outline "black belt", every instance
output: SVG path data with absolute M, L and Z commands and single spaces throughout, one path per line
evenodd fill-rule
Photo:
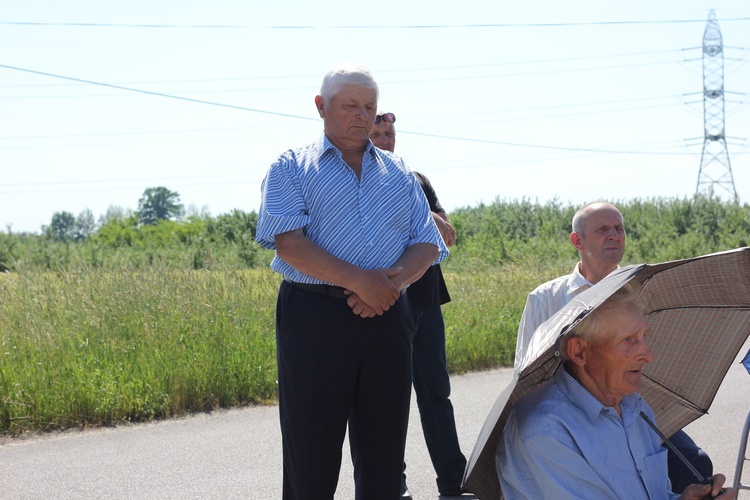
M 294 282 L 287 280 L 289 284 L 298 289 L 308 291 L 331 298 L 345 300 L 350 297 L 344 293 L 345 289 L 342 287 L 323 284 L 311 284 Z
M 336 299 L 347 300 L 351 296 L 344 293 L 345 288 L 337 286 L 324 284 L 311 284 L 295 282 L 285 279 L 285 281 L 294 287 L 303 290 L 313 292 L 317 294 Z M 400 289 L 400 295 L 402 296 L 406 293 L 407 288 Z

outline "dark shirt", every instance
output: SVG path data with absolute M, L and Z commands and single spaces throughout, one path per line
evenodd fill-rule
M 409 299 L 413 306 L 419 309 L 425 309 L 432 306 L 445 304 L 451 300 L 448 291 L 439 263 L 428 268 L 421 278 L 409 286 L 408 291 Z M 415 176 L 423 190 L 429 204 L 431 212 L 444 212 L 435 192 L 428 179 L 422 173 L 414 172 Z

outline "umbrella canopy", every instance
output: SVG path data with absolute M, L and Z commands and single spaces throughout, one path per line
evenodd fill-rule
M 705 256 L 653 265 L 626 266 L 617 270 L 595 285 L 580 294 L 537 329 L 526 351 L 520 354 L 521 360 L 517 365 L 510 383 L 497 399 L 486 420 L 468 462 L 464 479 L 464 488 L 473 493 L 481 500 L 500 499 L 502 494 L 496 469 L 495 456 L 509 412 L 517 400 L 553 376 L 561 362 L 557 347 L 561 338 L 594 309 L 628 282 L 639 291 L 637 301 L 642 307 L 648 330 L 648 340 L 655 360 L 645 365 L 642 376 L 643 384 L 639 392 L 655 413 L 657 424 L 669 436 L 707 412 L 731 364 L 750 334 L 750 247 Z

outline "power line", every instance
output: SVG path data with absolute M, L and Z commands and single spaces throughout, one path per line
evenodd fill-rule
M 0 136 L 0 140 L 56 139 L 131 136 L 200 133 L 233 132 L 268 128 L 267 124 L 253 126 L 221 128 L 183 129 L 113 132 L 102 132 L 86 134 L 58 134 L 36 135 Z M 675 98 L 674 94 L 673 95 L 657 96 L 627 99 L 621 99 L 606 101 L 599 101 L 587 103 L 563 104 L 558 105 L 503 109 L 498 111 L 486 111 L 471 113 L 462 113 L 454 116 L 471 116 L 495 114 L 503 114 L 534 111 L 542 111 L 568 108 L 631 103 Z M 672 106 L 672 104 L 643 106 L 637 108 L 597 110 L 579 113 L 575 115 L 601 113 L 621 111 L 628 111 L 632 109 L 650 109 L 656 107 L 663 107 Z M 515 117 L 507 119 L 497 120 L 474 121 L 471 123 L 494 123 L 498 121 L 516 120 L 520 118 Z M 531 119 L 539 119 L 563 115 L 533 116 Z
M 12 21 L 0 22 L 0 25 L 6 25 L 40 27 L 52 26 L 61 27 L 91 27 L 122 28 L 171 29 L 241 29 L 264 30 L 299 30 L 378 29 L 470 29 L 503 28 L 554 27 L 606 26 L 629 25 L 687 24 L 705 23 L 700 19 L 679 19 L 675 20 L 637 20 L 540 23 L 501 23 L 467 24 L 401 25 L 330 25 L 326 26 L 304 25 L 237 25 L 219 24 L 213 25 L 191 24 L 180 25 L 162 24 L 95 23 L 73 22 L 34 22 Z M 722 19 L 722 22 L 749 21 L 748 17 Z
M 144 178 L 135 178 L 99 179 L 68 181 L 36 181 L 30 182 L 4 183 L 2 187 L 37 186 L 56 186 L 71 185 L 94 184 L 103 184 L 129 182 L 145 182 L 160 181 L 170 178 L 165 175 L 160 177 Z M 179 179 L 214 179 L 218 177 L 245 177 L 249 175 L 241 173 L 237 174 L 230 173 L 224 174 L 217 174 L 213 173 L 210 175 L 205 175 L 187 176 L 181 175 Z
M 221 132 L 246 131 L 250 130 L 267 128 L 267 125 L 257 125 L 259 126 L 245 127 L 217 128 L 199 129 L 184 129 L 162 130 L 140 131 L 114 132 L 105 132 L 86 134 L 60 134 L 38 135 L 8 136 L 0 136 L 0 139 L 7 140 L 44 139 L 74 138 L 87 137 L 135 136 L 140 135 L 153 135 L 194 133 Z
M 63 79 L 83 83 L 132 92 L 161 97 L 197 103 L 242 110 L 271 115 L 286 117 L 311 121 L 317 121 L 317 119 L 308 117 L 264 110 L 235 105 L 214 102 L 157 92 L 110 84 L 44 72 L 12 66 L 0 64 L 0 67 L 13 70 L 55 78 Z
M 421 79 L 399 80 L 381 82 L 381 84 L 404 84 L 470 80 L 483 80 L 497 78 L 503 78 L 592 71 L 619 69 L 670 64 L 679 64 L 683 61 L 657 61 L 655 62 L 639 63 L 620 65 L 574 68 L 563 69 L 494 74 L 453 76 L 441 78 L 429 77 Z M 0 67 L 4 67 L 72 80 L 81 83 L 95 84 L 112 88 L 188 100 L 195 100 L 188 98 L 175 96 L 175 95 L 126 87 L 122 85 L 99 83 L 29 70 L 0 65 Z M 266 88 L 234 89 L 202 90 L 188 91 L 193 94 L 204 93 L 252 92 L 290 90 L 296 90 L 310 88 L 309 84 L 304 86 L 282 87 L 277 86 Z M 109 97 L 112 94 L 77 94 L 65 95 L 57 94 L 41 96 L 34 95 L 14 96 L 0 96 L 0 99 L 7 99 L 74 98 Z M 197 100 L 195 102 L 208 102 Z
M 677 155 L 682 156 L 686 153 L 652 152 L 603 149 L 591 148 L 579 148 L 555 146 L 536 145 L 524 143 L 518 143 L 485 139 L 451 136 L 436 134 L 413 132 L 399 130 L 399 134 L 406 134 L 427 137 L 462 141 L 478 143 L 493 144 L 517 147 L 551 150 L 562 151 L 587 152 L 598 153 L 621 154 L 648 155 L 667 155 L 672 156 Z
M 0 64 L 0 68 L 8 69 L 84 83 L 160 97 L 241 110 L 309 121 L 317 121 L 320 119 L 241 106 L 196 99 L 116 85 L 60 75 L 56 74 Z M 589 148 L 578 148 L 538 145 L 491 140 L 415 132 L 400 130 L 401 134 L 406 134 L 452 140 L 501 145 L 528 148 L 564 151 L 591 152 L 619 154 L 652 155 L 679 155 L 683 153 L 668 153 L 646 152 Z
M 546 63 L 561 63 L 597 59 L 609 59 L 631 57 L 639 57 L 659 54 L 676 53 L 686 49 L 665 49 L 665 50 L 599 55 L 580 56 L 565 58 L 511 61 L 496 63 L 418 68 L 420 67 L 412 67 L 404 69 L 378 69 L 377 74 L 426 72 L 431 71 L 450 71 L 526 65 L 532 65 Z M 266 80 L 276 80 L 306 78 L 320 79 L 320 74 L 315 74 L 277 75 L 270 75 L 247 77 L 213 78 L 203 79 L 165 80 L 134 81 L 115 82 L 115 84 L 122 85 L 149 84 L 200 83 Z M 81 84 L 7 84 L 0 86 L 0 88 L 29 88 L 52 87 L 64 87 L 77 86 Z

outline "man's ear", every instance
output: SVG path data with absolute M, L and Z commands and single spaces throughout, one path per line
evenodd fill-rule
M 569 237 L 570 241 L 574 247 L 578 250 L 582 252 L 583 250 L 583 246 L 580 235 L 576 232 L 571 232 L 571 233 Z
M 584 366 L 586 359 L 586 353 L 585 353 L 588 342 L 580 337 L 570 337 L 566 343 L 566 353 L 569 360 L 579 366 Z
M 315 103 L 319 113 L 319 117 L 324 118 L 325 117 L 324 108 L 324 99 L 319 95 L 315 97 Z

